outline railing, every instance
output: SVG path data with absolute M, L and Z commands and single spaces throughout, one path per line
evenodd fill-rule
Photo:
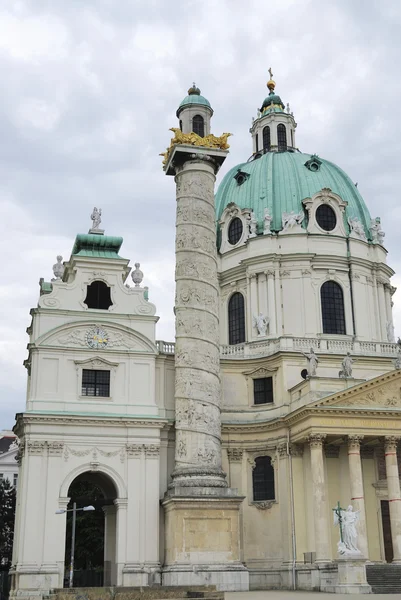
M 277 339 L 254 340 L 250 342 L 233 345 L 220 345 L 220 357 L 223 359 L 239 359 L 269 356 L 277 352 L 306 351 L 312 348 L 319 353 L 346 354 L 348 352 L 357 355 L 380 355 L 386 357 L 395 357 L 400 347 L 395 343 L 371 342 L 361 342 L 353 340 L 349 337 L 345 339 L 317 338 L 282 337 Z M 161 354 L 174 355 L 175 349 L 175 342 L 156 341 L 156 346 Z

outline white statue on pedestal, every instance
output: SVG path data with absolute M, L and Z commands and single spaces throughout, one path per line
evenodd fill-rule
M 350 227 L 351 231 L 351 236 L 353 233 L 355 238 L 356 237 L 365 241 L 367 241 L 367 240 L 363 224 L 362 223 L 357 217 L 349 217 L 348 219 L 348 223 Z
M 261 313 L 257 314 L 259 315 L 253 316 L 253 326 L 257 329 L 258 333 L 258 337 L 262 337 L 266 336 L 267 328 L 267 327 L 269 323 L 269 318 Z
M 339 372 L 339 377 L 342 378 L 351 378 L 352 376 L 352 368 L 353 360 L 350 355 L 350 352 L 347 352 L 347 354 L 344 358 L 342 362 L 342 368 Z
M 249 238 L 252 238 L 257 236 L 257 220 L 255 216 L 255 213 L 252 211 L 249 217 L 249 231 L 250 233 Z
M 271 224 L 271 222 L 273 217 L 270 215 L 269 210 L 268 208 L 265 208 L 264 213 L 264 229 L 263 234 L 266 235 L 270 235 L 271 233 L 271 228 L 270 230 Z
M 91 217 L 92 223 L 93 221 L 92 229 L 95 230 L 99 229 L 99 226 L 101 222 L 101 218 L 102 210 L 97 208 L 98 207 L 94 207 Z
M 360 551 L 357 546 L 357 536 L 356 523 L 359 521 L 360 511 L 353 511 L 352 505 L 349 505 L 346 510 L 339 508 L 334 509 L 334 525 L 339 525 L 340 531 L 340 540 L 337 545 L 339 555 L 361 555 Z
M 316 376 L 316 372 L 318 363 L 319 361 L 313 349 L 314 348 L 310 348 L 310 353 L 303 353 L 306 358 L 307 358 L 308 362 L 308 376 L 311 377 Z
M 394 326 L 392 321 L 388 321 L 386 324 L 387 336 L 388 342 L 393 343 L 394 343 L 395 339 L 394 334 Z
M 53 273 L 55 277 L 55 280 L 61 280 L 63 277 L 64 272 L 65 268 L 63 264 L 62 263 L 63 258 L 61 255 L 57 255 L 57 261 L 58 262 L 53 265 Z
M 374 219 L 371 219 L 371 225 L 370 230 L 372 238 L 372 241 L 375 243 L 383 244 L 385 234 L 381 227 L 380 217 L 378 217 Z

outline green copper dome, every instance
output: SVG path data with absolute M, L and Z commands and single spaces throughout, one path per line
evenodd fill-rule
M 281 109 L 284 109 L 285 107 L 280 97 L 272 91 L 264 100 L 261 109 L 261 113 L 265 109 L 271 107 L 269 106 L 273 106 L 276 108 L 281 107 Z
M 213 112 L 210 104 L 208 100 L 200 94 L 200 89 L 196 87 L 195 82 L 192 87 L 188 91 L 188 95 L 183 99 L 178 108 L 176 114 L 178 118 L 182 109 L 187 106 L 192 105 L 200 105 L 207 106 Z
M 233 202 L 243 209 L 247 208 L 253 210 L 257 219 L 259 232 L 263 231 L 264 211 L 267 207 L 272 216 L 271 231 L 278 231 L 282 229 L 282 213 L 294 211 L 298 213 L 304 210 L 302 200 L 311 197 L 323 188 L 329 188 L 348 203 L 345 214 L 345 228 L 349 230 L 347 221 L 349 217 L 357 217 L 363 224 L 367 238 L 370 239 L 370 215 L 363 199 L 352 180 L 336 165 L 319 157 L 298 152 L 268 152 L 257 159 L 237 165 L 226 174 L 219 187 L 216 197 L 216 217 L 218 221 L 229 202 Z M 250 176 L 238 179 L 238 170 Z

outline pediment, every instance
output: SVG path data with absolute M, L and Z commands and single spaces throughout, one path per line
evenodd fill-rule
M 265 367 L 262 366 L 246 372 L 244 372 L 244 375 L 248 377 L 255 378 L 260 378 L 272 376 L 276 373 L 277 369 L 273 369 Z
M 107 339 L 107 343 L 97 350 L 106 351 L 126 351 L 157 354 L 156 346 L 147 338 L 140 333 L 123 326 L 119 326 L 106 321 L 93 322 L 94 321 L 71 323 L 54 329 L 40 337 L 35 344 L 40 347 L 86 349 L 93 349 L 88 344 L 88 333 L 98 327 L 106 332 Z
M 380 376 L 328 397 L 323 401 L 319 401 L 314 404 L 315 407 L 324 408 L 359 408 L 374 409 L 378 408 L 385 409 L 401 409 L 401 370 L 397 370 Z

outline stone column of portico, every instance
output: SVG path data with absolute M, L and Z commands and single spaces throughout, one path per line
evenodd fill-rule
M 316 562 L 325 563 L 331 560 L 331 556 L 328 515 L 328 502 L 325 477 L 323 450 L 323 445 L 326 435 L 317 433 L 309 435 L 308 440 L 310 446 L 312 481 L 313 506 L 315 537 Z
M 385 457 L 388 495 L 390 514 L 391 531 L 393 548 L 393 563 L 401 563 L 401 496 L 397 454 L 397 448 L 400 438 L 395 436 L 385 436 Z
M 358 533 L 358 538 L 357 545 L 363 557 L 368 558 L 368 545 L 366 523 L 366 517 L 361 459 L 360 452 L 360 443 L 364 436 L 360 435 L 348 435 L 348 452 L 349 470 L 351 497 L 351 503 L 354 509 L 359 511 L 359 520 L 357 525 Z
M 194 148 L 183 147 L 174 164 L 175 173 L 177 208 L 176 233 L 176 295 L 175 304 L 176 326 L 175 365 L 176 434 L 175 463 L 172 487 L 226 487 L 225 475 L 221 466 L 220 380 L 218 295 L 217 258 L 214 199 L 215 174 L 228 153 L 219 149 L 219 164 L 210 154 Z

